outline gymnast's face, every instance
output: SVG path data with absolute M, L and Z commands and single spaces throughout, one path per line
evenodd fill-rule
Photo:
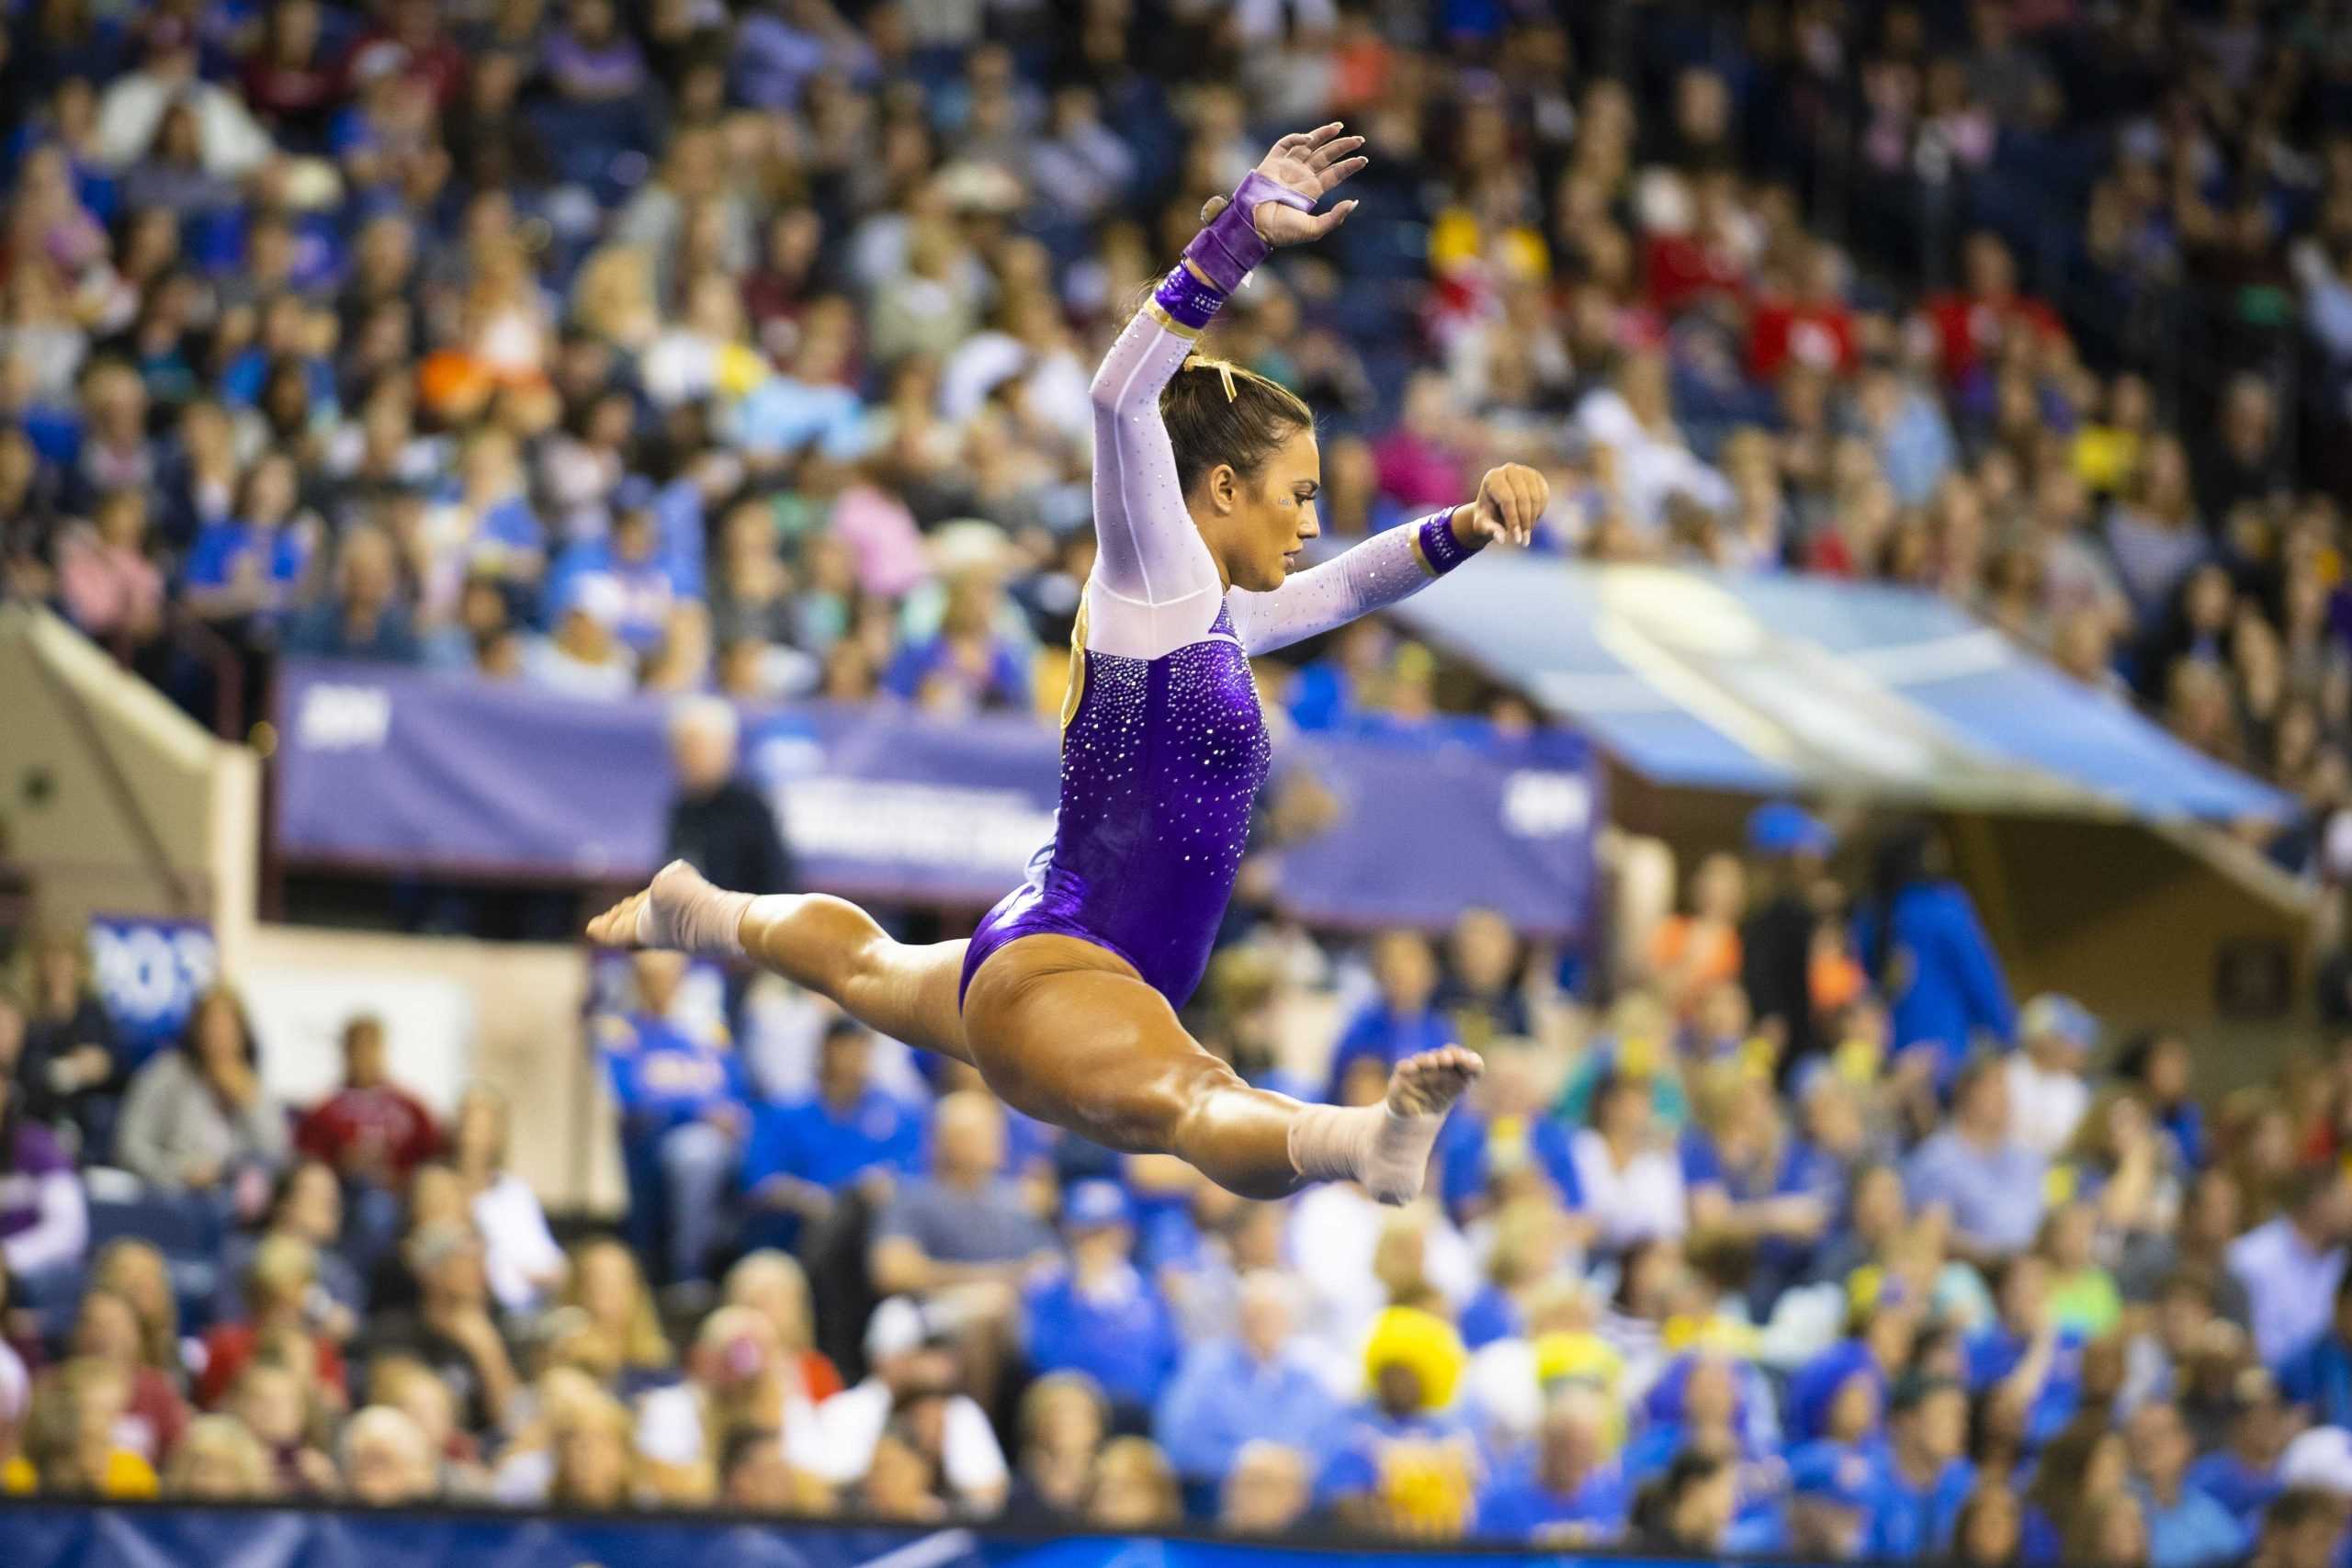
M 1311 430 L 1301 428 L 1271 453 L 1254 475 L 1241 475 L 1221 466 L 1209 476 L 1217 530 L 1212 540 L 1233 588 L 1266 592 L 1281 586 L 1287 574 L 1304 564 L 1302 555 L 1307 542 L 1318 536 L 1317 500 L 1321 483 L 1320 450 Z

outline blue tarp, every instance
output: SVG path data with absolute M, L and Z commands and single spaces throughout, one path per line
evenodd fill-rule
M 1634 771 L 1665 784 L 1758 792 L 1827 790 L 1890 804 L 2168 819 L 2285 818 L 2294 808 L 2289 797 L 2181 744 L 2120 697 L 2079 684 L 1945 599 L 1921 591 L 1793 576 L 1723 574 L 1668 568 L 1590 566 L 1525 558 L 1487 559 L 1397 606 L 1396 613 L 1419 634 L 1472 659 L 1589 732 Z

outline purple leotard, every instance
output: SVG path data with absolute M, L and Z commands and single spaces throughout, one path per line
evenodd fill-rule
M 1247 656 L 1296 642 L 1408 595 L 1467 557 L 1445 513 L 1377 536 L 1263 593 L 1227 590 L 1178 489 L 1172 450 L 1159 412 L 1159 393 L 1193 347 L 1193 325 L 1222 298 L 1180 270 L 1118 338 L 1094 379 L 1094 514 L 1100 547 L 1073 641 L 1072 695 L 1065 705 L 1060 795 L 1054 836 L 1031 862 L 1027 880 L 980 920 L 963 961 L 962 989 L 995 951 L 1023 936 L 1052 932 L 1087 941 L 1124 958 L 1174 1006 L 1182 1007 L 1200 982 L 1243 854 L 1251 805 L 1269 771 L 1270 744 Z

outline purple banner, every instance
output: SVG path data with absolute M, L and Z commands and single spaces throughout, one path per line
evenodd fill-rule
M 660 700 L 593 702 L 514 685 L 369 665 L 288 660 L 281 673 L 276 836 L 291 863 L 477 875 L 627 881 L 656 866 L 673 781 Z M 1573 939 L 1585 931 L 1600 805 L 1598 773 L 1588 746 L 1564 732 L 1506 740 L 1483 732 L 1445 738 L 1300 735 L 1278 749 L 1274 789 L 1326 797 L 1301 813 L 1318 828 L 1284 852 L 1275 898 L 1288 913 L 1319 925 L 1440 924 L 1471 905 L 1495 906 L 1529 934 Z M 893 706 L 807 705 L 745 715 L 744 767 L 771 797 L 811 886 L 875 899 L 984 907 L 1011 888 L 1051 830 L 1058 773 L 1057 739 L 1050 726 L 1016 715 L 942 722 Z

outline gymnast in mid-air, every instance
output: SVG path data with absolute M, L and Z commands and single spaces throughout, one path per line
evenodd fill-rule
M 1310 409 L 1277 383 L 1193 351 L 1218 308 L 1274 248 L 1328 235 L 1357 204 L 1316 205 L 1367 163 L 1337 122 L 1279 141 L 1230 199 L 1204 209 L 1204 227 L 1118 337 L 1094 378 L 1093 502 L 1099 549 L 1074 634 L 1056 829 L 1020 886 L 987 913 L 970 940 L 916 946 L 894 942 L 863 908 L 825 894 L 754 896 L 718 889 L 681 861 L 589 924 L 596 942 L 751 960 L 824 996 L 877 1032 L 973 1064 L 991 1090 L 1013 1107 L 1118 1151 L 1173 1154 L 1238 1194 L 1271 1199 L 1319 1180 L 1356 1180 L 1385 1203 L 1417 1197 L 1444 1114 L 1482 1067 L 1478 1056 L 1452 1045 L 1396 1063 L 1382 1105 L 1314 1106 L 1252 1086 L 1188 1034 L 1176 1013 L 1200 982 L 1232 889 L 1271 750 L 1248 657 L 1310 637 L 1411 593 L 1496 539 L 1525 544 L 1548 499 L 1542 476 L 1516 464 L 1489 470 L 1474 500 L 1376 536 L 1311 569 L 1295 570 L 1318 528 L 1319 456 Z

